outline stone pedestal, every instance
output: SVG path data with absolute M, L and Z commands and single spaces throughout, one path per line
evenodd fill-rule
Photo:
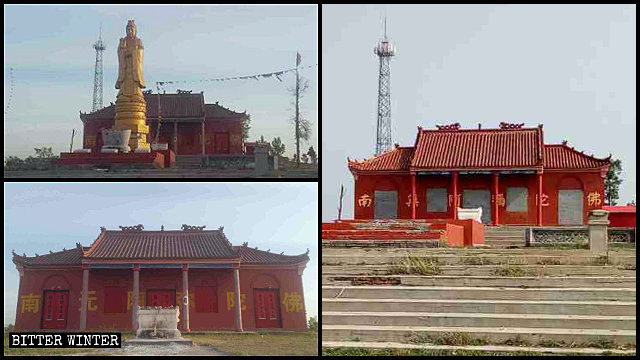
M 140 307 L 138 313 L 138 329 L 136 335 L 139 338 L 166 339 L 175 339 L 180 337 L 180 333 L 177 328 L 179 316 L 179 306 L 170 308 L 150 307 Z
M 127 129 L 124 130 L 120 129 L 103 129 L 102 131 L 103 145 L 100 152 L 113 152 L 110 150 L 114 150 L 121 152 L 127 153 L 131 151 L 131 147 L 128 145 L 130 144 L 131 130 Z
M 254 175 L 260 176 L 264 175 L 268 172 L 269 168 L 268 159 L 268 150 L 267 146 L 263 146 L 257 143 L 254 149 L 255 166 Z
M 147 140 L 147 135 L 149 132 L 149 127 L 146 123 L 146 102 L 142 96 L 136 97 L 131 97 L 119 96 L 116 102 L 115 128 L 119 130 L 131 130 L 131 137 L 128 144 L 133 151 L 138 149 L 149 150 L 150 146 Z
M 589 248 L 592 252 L 601 253 L 606 253 L 608 250 L 608 227 L 609 223 L 608 218 L 608 211 L 602 210 L 594 210 L 589 213 L 588 226 L 589 224 Z

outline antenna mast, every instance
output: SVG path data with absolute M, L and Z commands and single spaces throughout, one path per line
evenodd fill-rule
M 102 41 L 101 34 L 101 24 L 100 26 L 100 33 L 99 40 L 93 44 L 93 47 L 96 51 L 96 57 L 94 77 L 94 82 L 93 101 L 92 112 L 94 112 L 102 108 L 103 108 L 103 51 L 107 48 Z
M 395 45 L 388 40 L 386 30 L 386 15 L 384 21 L 384 39 L 376 44 L 374 48 L 374 52 L 379 58 L 379 81 L 377 125 L 376 155 L 388 150 L 392 147 L 391 127 L 390 106 L 390 61 L 396 52 Z

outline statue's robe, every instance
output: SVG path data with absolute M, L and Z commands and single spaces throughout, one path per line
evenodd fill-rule
M 143 47 L 141 40 L 137 38 L 130 38 L 126 37 L 120 39 L 120 43 L 118 47 L 119 72 L 116 84 L 116 89 L 121 89 L 123 83 L 130 79 L 133 80 L 139 89 L 147 87 L 142 73 Z M 125 89 L 125 95 L 130 95 L 127 90 Z

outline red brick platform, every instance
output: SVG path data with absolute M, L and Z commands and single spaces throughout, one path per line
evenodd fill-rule
M 322 244 L 332 246 L 365 246 L 438 247 L 440 241 L 445 241 L 448 246 L 473 246 L 482 245 L 484 241 L 484 227 L 481 223 L 471 220 L 455 220 L 451 219 L 433 220 L 421 220 L 348 220 L 336 221 L 322 224 Z
M 153 151 L 149 153 L 61 153 L 59 159 L 55 161 L 56 165 L 63 167 L 84 169 L 98 167 L 120 167 L 144 169 L 163 168 L 173 165 L 171 161 L 175 161 L 175 157 L 171 155 L 171 150 L 165 151 Z M 162 152 L 169 152 L 168 157 Z

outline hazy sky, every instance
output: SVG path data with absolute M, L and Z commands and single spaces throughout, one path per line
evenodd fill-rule
M 372 157 L 375 147 L 379 58 L 373 53 L 373 46 L 380 39 L 383 14 L 387 14 L 387 33 L 397 46 L 397 55 L 391 62 L 391 112 L 393 141 L 403 146 L 413 146 L 418 126 L 435 129 L 435 124 L 459 122 L 463 128 L 477 127 L 478 122 L 485 128 L 497 128 L 500 122 L 525 123 L 528 128 L 544 124 L 545 144 L 556 144 L 567 138 L 569 145 L 601 158 L 610 154 L 622 160 L 624 181 L 620 193 L 620 204 L 635 199 L 636 173 L 636 5 L 467 5 L 367 6 L 324 5 L 322 11 L 322 132 L 322 221 L 336 219 L 340 185 L 346 185 L 343 218 L 353 218 L 353 178 L 347 168 L 347 157 L 360 159 Z
M 288 255 L 298 255 L 310 248 L 310 259 L 303 274 L 305 304 L 308 317 L 318 315 L 318 217 L 317 210 L 318 192 L 316 183 L 244 183 L 225 184 L 191 183 L 5 183 L 4 244 L 4 286 L 5 324 L 14 322 L 15 318 L 19 276 L 12 259 L 11 249 L 30 256 L 73 248 L 77 242 L 89 247 L 99 234 L 101 225 L 114 231 L 120 226 L 143 224 L 146 230 L 159 230 L 162 224 L 166 230 L 180 229 L 182 224 L 196 225 L 214 229 L 224 226 L 224 232 L 233 245 L 241 245 L 246 241 L 252 247 Z
M 143 71 L 147 84 L 155 92 L 155 81 L 192 80 L 248 75 L 277 71 L 295 67 L 296 50 L 303 56 L 301 66 L 318 63 L 318 6 L 53 6 L 4 6 L 4 75 L 5 109 L 9 98 L 9 68 L 14 67 L 15 88 L 9 111 L 5 118 L 5 155 L 34 156 L 34 147 L 53 146 L 54 153 L 68 151 L 72 128 L 82 135 L 82 125 L 78 111 L 89 112 L 92 108 L 95 55 L 92 45 L 98 38 L 101 22 L 103 40 L 107 48 L 104 52 L 104 106 L 116 101 L 117 51 L 118 39 L 126 35 L 125 29 L 128 19 L 134 19 L 145 48 Z M 206 102 L 219 104 L 236 111 L 248 111 L 252 120 L 249 140 L 253 141 L 263 135 L 268 141 L 279 135 L 286 146 L 286 155 L 292 156 L 294 132 L 289 120 L 295 110 L 287 89 L 295 85 L 295 76 L 290 73 L 280 83 L 274 76 L 268 79 L 178 84 L 166 87 L 167 93 L 182 89 L 204 92 Z M 301 105 L 301 111 L 313 124 L 312 141 L 301 148 L 306 150 L 312 144 L 317 150 L 318 128 L 318 67 L 300 72 L 310 82 L 310 88 Z M 73 147 L 82 145 L 77 135 Z

